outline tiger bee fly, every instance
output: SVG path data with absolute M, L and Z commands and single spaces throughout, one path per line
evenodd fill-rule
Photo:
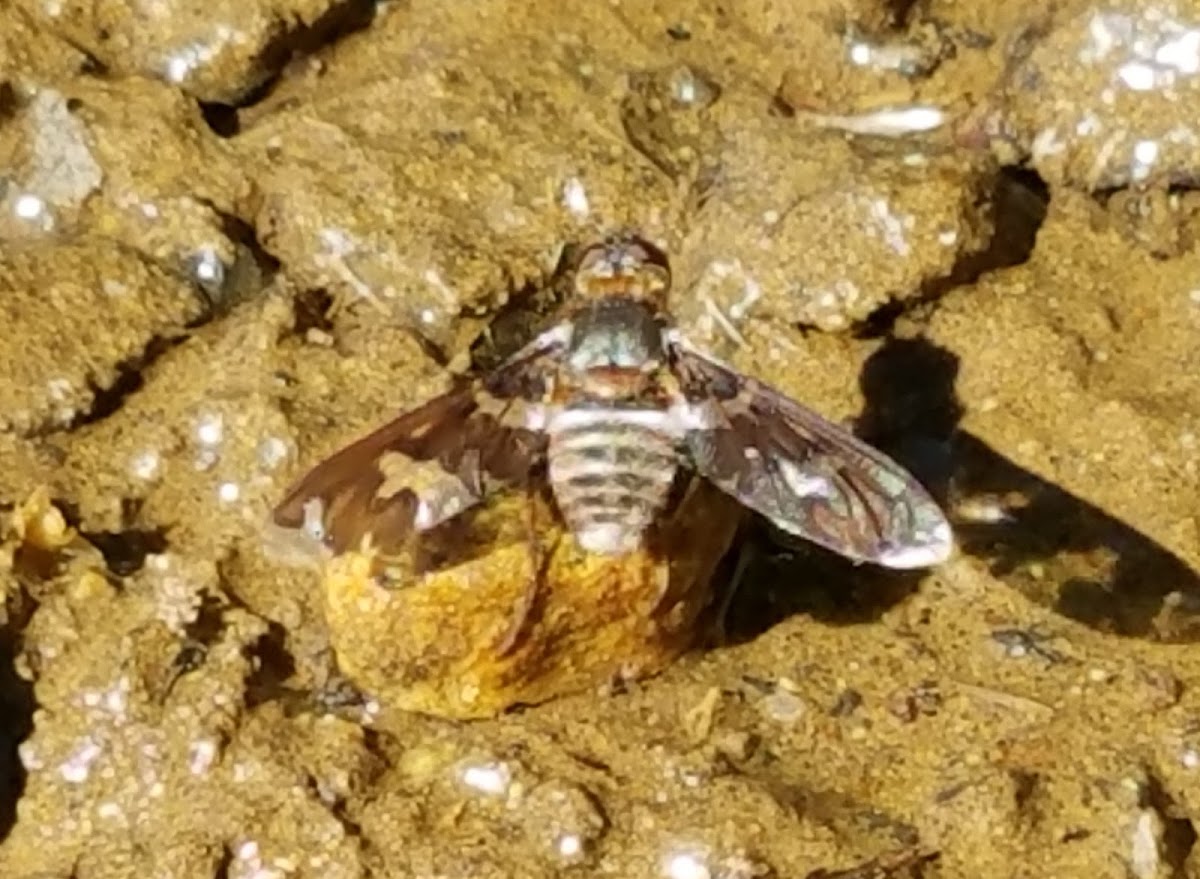
M 576 268 L 573 297 L 561 309 L 556 322 L 492 372 L 424 403 L 329 457 L 300 478 L 274 512 L 275 525 L 299 530 L 334 553 L 360 548 L 365 540 L 378 547 L 393 546 L 449 520 L 495 491 L 547 479 L 559 512 L 584 551 L 612 556 L 633 553 L 668 502 L 672 483 L 681 467 L 693 470 L 781 529 L 853 559 L 901 569 L 934 566 L 949 557 L 953 542 L 950 526 L 935 501 L 910 474 L 883 454 L 765 384 L 742 375 L 691 346 L 665 313 L 671 273 L 662 257 L 637 238 L 609 238 L 585 250 Z

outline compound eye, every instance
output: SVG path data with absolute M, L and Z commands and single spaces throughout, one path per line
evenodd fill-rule
M 666 267 L 654 264 L 648 264 L 643 266 L 642 270 L 645 276 L 647 292 L 651 294 L 657 294 L 662 293 L 667 290 L 670 285 L 670 272 Z
M 607 257 L 610 248 L 603 244 L 594 244 L 583 251 L 578 261 L 576 270 L 580 272 L 596 273 L 599 267 L 608 262 Z

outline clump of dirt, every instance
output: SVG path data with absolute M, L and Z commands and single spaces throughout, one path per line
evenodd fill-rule
M 734 503 L 698 479 L 658 532 L 655 544 L 625 558 L 603 559 L 579 552 L 542 498 L 521 495 L 489 507 L 470 524 L 470 536 L 461 527 L 446 535 L 426 534 L 431 550 L 457 562 L 417 584 L 401 580 L 401 588 L 382 587 L 372 575 L 371 557 L 349 552 L 330 563 L 322 582 L 331 637 L 342 671 L 388 705 L 450 717 L 490 717 L 515 706 L 537 704 L 568 693 L 599 689 L 658 672 L 695 643 L 711 600 L 710 582 L 735 533 L 739 517 Z M 482 534 L 487 538 L 472 560 L 462 547 Z
M 1159 0 L 1089 3 L 681 3 L 318 4 L 276 0 L 195 10 L 168 3 L 150 17 L 122 7 L 19 2 L 0 10 L 0 280 L 7 308 L 0 343 L 0 874 L 16 877 L 400 876 L 1005 877 L 1017 874 L 1155 879 L 1200 875 L 1200 520 L 1196 140 L 1189 102 L 1199 85 L 1200 19 L 1189 6 Z M 669 253 L 680 328 L 715 353 L 858 431 L 916 472 L 951 512 L 960 552 L 934 572 L 884 572 L 779 540 L 758 521 L 737 538 L 738 557 L 715 564 L 726 526 L 698 511 L 712 541 L 689 553 L 681 637 L 638 638 L 656 559 L 617 583 L 624 604 L 589 629 L 590 609 L 613 580 L 565 573 L 531 646 L 572 662 L 489 664 L 462 641 L 499 632 L 517 588 L 516 539 L 481 548 L 474 593 L 448 572 L 411 633 L 414 592 L 368 607 L 360 580 L 328 580 L 278 564 L 263 547 L 266 516 L 298 471 L 387 417 L 446 388 L 493 325 L 498 338 L 554 300 L 564 255 L 594 235 L 633 228 Z M 722 641 L 694 644 L 694 611 L 736 578 Z M 631 657 L 658 675 L 594 684 Z M 474 710 L 453 702 L 464 673 L 481 676 Z

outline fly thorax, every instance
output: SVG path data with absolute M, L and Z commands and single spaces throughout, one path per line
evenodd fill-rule
M 591 302 L 574 315 L 572 333 L 566 356 L 568 367 L 579 376 L 595 370 L 624 370 L 650 372 L 663 360 L 662 327 L 656 315 L 642 303 L 632 300 L 618 298 Z
M 598 405 L 594 402 L 567 406 L 557 411 L 549 423 L 548 474 L 560 511 L 580 546 L 588 551 L 606 555 L 624 555 L 641 547 L 644 533 L 666 506 L 678 466 L 677 447 L 681 437 L 669 412 L 661 407 L 628 405 Z

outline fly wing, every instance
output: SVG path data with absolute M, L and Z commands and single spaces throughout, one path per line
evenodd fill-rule
M 337 553 L 360 548 L 364 539 L 385 553 L 402 545 L 411 534 L 430 529 L 478 503 L 491 489 L 526 482 L 543 463 L 546 441 L 535 416 L 545 394 L 552 364 L 561 347 L 552 329 L 484 379 L 469 382 L 406 413 L 329 456 L 298 479 L 272 513 L 275 526 L 297 530 Z
M 943 562 L 953 549 L 951 529 L 938 505 L 910 473 L 879 451 L 763 383 L 750 379 L 693 349 L 679 337 L 671 343 L 672 363 L 691 421 L 684 440 L 696 471 L 786 532 L 802 537 L 852 559 L 902 569 L 925 567 Z

